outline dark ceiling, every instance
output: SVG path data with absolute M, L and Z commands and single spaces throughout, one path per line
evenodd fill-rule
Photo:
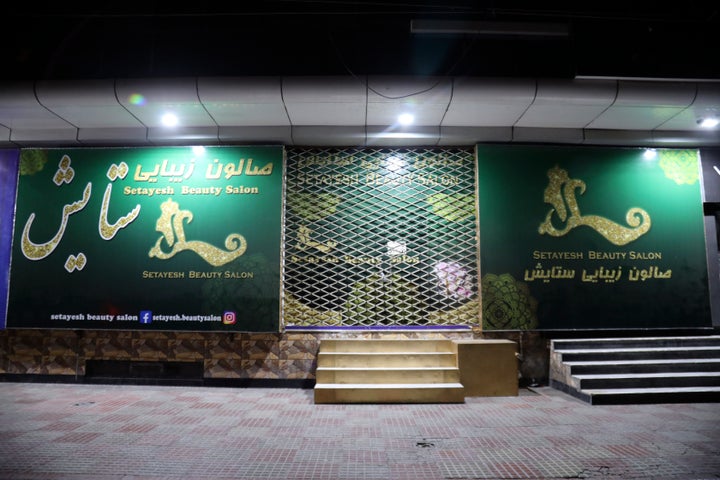
M 205 76 L 316 75 L 437 75 L 503 77 L 544 77 L 571 78 L 578 76 L 720 79 L 720 5 L 716 2 L 567 2 L 561 7 L 549 2 L 401 1 L 288 1 L 234 2 L 231 6 L 200 2 L 185 6 L 148 1 L 96 2 L 87 5 L 58 2 L 39 8 L 34 2 L 25 7 L 13 6 L 3 14 L 2 67 L 4 80 Z M 559 25 L 567 29 L 567 35 L 553 36 L 461 33 L 425 34 L 410 31 L 412 20 L 487 22 L 498 25 L 516 21 L 536 25 Z

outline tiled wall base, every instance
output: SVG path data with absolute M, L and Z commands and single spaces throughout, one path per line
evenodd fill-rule
M 219 380 L 273 380 L 314 381 L 317 351 L 321 340 L 327 338 L 441 338 L 456 339 L 503 338 L 523 342 L 518 348 L 525 355 L 519 367 L 523 378 L 540 382 L 547 377 L 547 349 L 541 347 L 545 342 L 532 332 L 506 332 L 489 335 L 476 331 L 404 331 L 398 332 L 374 331 L 335 331 L 321 332 L 288 331 L 272 334 L 193 332 L 87 331 L 45 330 L 28 330 L 14 329 L 0 331 L 0 375 L 78 376 L 85 377 L 87 362 L 95 360 L 121 360 L 137 362 L 203 362 L 203 378 Z

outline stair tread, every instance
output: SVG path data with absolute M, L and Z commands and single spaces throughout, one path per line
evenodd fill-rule
M 459 369 L 453 366 L 427 367 L 354 367 L 344 367 L 322 366 L 318 366 L 315 370 L 342 371 L 454 371 Z
M 687 340 L 685 339 L 694 340 L 720 340 L 720 335 L 698 335 L 694 336 L 676 336 L 642 337 L 612 337 L 590 338 L 568 339 L 556 339 L 552 342 L 562 343 L 585 342 L 623 341 L 656 341 L 679 340 Z
M 360 351 L 323 351 L 321 350 L 317 353 L 327 355 L 371 355 L 375 356 L 384 355 L 398 356 L 401 355 L 455 355 L 455 353 L 451 351 L 384 351 L 380 352 Z
M 700 376 L 707 377 L 720 377 L 720 372 L 662 372 L 658 373 L 649 373 L 627 374 L 581 374 L 573 375 L 574 378 L 581 379 L 610 379 L 633 378 L 671 378 L 688 377 L 688 378 Z
M 612 365 L 629 365 L 676 364 L 681 363 L 686 364 L 703 363 L 716 363 L 720 364 L 720 358 L 679 358 L 675 359 L 650 359 L 628 360 L 590 361 L 565 361 L 564 364 L 572 366 Z
M 683 393 L 706 392 L 716 392 L 720 393 L 720 387 L 714 387 L 710 386 L 704 387 L 692 386 L 694 387 L 659 387 L 637 388 L 619 388 L 597 389 L 585 389 L 579 390 L 583 393 L 591 395 L 608 394 L 629 394 L 640 393 L 644 394 L 649 393 Z
M 568 385 L 562 388 L 570 392 L 575 392 L 583 399 L 592 403 L 619 403 L 657 401 L 715 401 L 720 398 L 720 386 L 714 385 L 720 377 L 720 336 L 700 335 L 696 336 L 592 338 L 553 340 L 551 347 L 552 362 L 559 362 L 563 366 L 550 371 L 570 376 L 579 388 Z M 675 384 L 710 383 L 706 386 L 700 385 L 671 386 Z M 565 385 L 566 378 L 557 380 L 560 385 Z M 589 373 L 572 373 L 581 369 Z
M 322 342 L 329 343 L 362 343 L 366 344 L 379 343 L 444 343 L 452 342 L 452 340 L 443 338 L 417 338 L 413 339 L 407 338 L 386 338 L 360 339 L 337 338 L 333 339 L 323 339 Z
M 366 383 L 349 383 L 345 384 L 337 383 L 317 383 L 314 388 L 329 389 L 355 389 L 359 388 L 370 389 L 387 389 L 391 388 L 410 389 L 429 389 L 452 388 L 464 388 L 461 383 Z
M 669 351 L 689 351 L 712 350 L 716 350 L 720 351 L 720 346 L 696 346 L 668 347 L 660 346 L 658 347 L 630 347 L 624 348 L 620 347 L 596 348 L 570 349 L 554 349 L 553 351 L 565 354 L 566 353 L 576 354 L 577 353 L 605 353 L 628 352 L 646 352 Z

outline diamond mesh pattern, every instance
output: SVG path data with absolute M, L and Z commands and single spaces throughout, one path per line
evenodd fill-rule
M 474 155 L 471 150 L 457 149 L 287 149 L 283 311 L 286 325 L 307 326 L 355 326 L 466 325 L 479 323 Z

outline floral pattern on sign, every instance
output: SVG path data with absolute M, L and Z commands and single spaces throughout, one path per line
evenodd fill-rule
M 434 268 L 434 273 L 436 277 L 438 287 L 443 295 L 448 298 L 452 298 L 457 300 L 470 299 L 473 295 L 473 278 L 465 268 L 454 262 L 438 262 Z

